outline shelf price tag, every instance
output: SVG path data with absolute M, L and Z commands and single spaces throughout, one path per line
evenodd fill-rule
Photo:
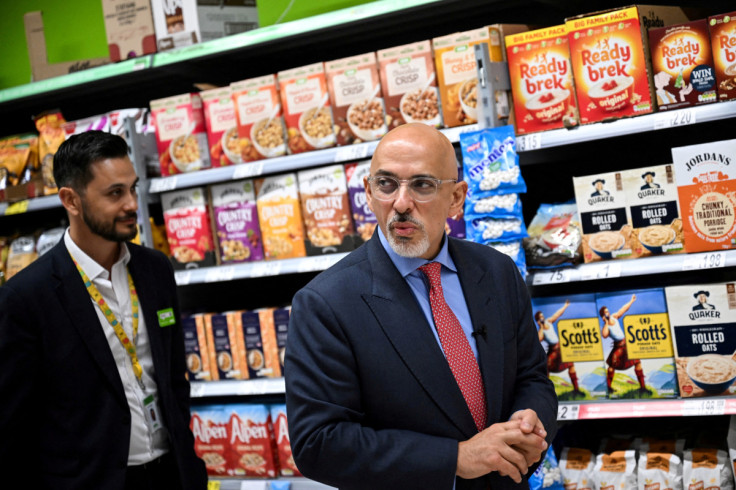
M 263 172 L 264 161 L 255 161 L 257 162 L 244 163 L 236 165 L 233 170 L 232 179 L 235 180 L 246 178 L 249 178 L 261 175 Z
M 682 415 L 685 416 L 714 415 L 721 415 L 725 414 L 726 403 L 726 399 L 706 399 L 702 400 L 687 400 L 683 402 Z
M 167 177 L 153 179 L 150 181 L 149 192 L 154 193 L 166 192 L 173 190 L 177 188 L 177 176 Z
M 581 272 L 581 280 L 592 280 L 599 279 L 616 278 L 621 276 L 621 271 L 622 269 L 621 264 L 615 263 L 606 263 L 608 264 L 594 265 L 590 265 L 584 266 Z
M 282 264 L 279 262 L 261 262 L 253 265 L 250 271 L 250 277 L 255 278 L 260 277 L 271 276 L 275 276 L 280 274 Z
M 350 161 L 354 160 L 358 160 L 366 158 L 368 154 L 369 144 L 356 144 L 352 145 L 338 148 L 335 153 L 334 162 Z
M 528 151 L 537 150 L 542 148 L 542 135 L 538 133 L 531 134 L 517 137 L 517 151 Z
M 221 482 L 218 480 L 208 480 L 207 486 L 207 490 L 220 490 L 221 488 Z
M 579 416 L 580 408 L 580 404 L 562 404 L 562 403 L 558 405 L 558 413 L 557 420 L 578 420 Z
M 675 111 L 661 113 L 657 115 L 654 124 L 654 130 L 671 128 L 694 124 L 696 123 L 696 112 L 692 109 L 683 109 Z
M 558 270 L 543 272 L 535 272 L 532 282 L 533 285 L 544 285 L 571 282 L 571 269 L 560 269 Z
M 191 275 L 192 275 L 191 271 L 175 271 L 174 276 L 175 274 L 175 280 L 176 284 L 180 286 L 184 286 L 190 284 L 191 280 Z
M 193 398 L 200 397 L 204 396 L 205 386 L 204 387 L 204 382 L 193 382 L 191 383 L 190 384 L 190 396 Z
M 4 214 L 7 215 L 21 214 L 27 212 L 29 204 L 29 200 L 22 200 L 24 201 L 19 201 L 9 205 L 6 209 Z
M 219 266 L 217 267 L 212 267 L 207 270 L 205 274 L 204 281 L 205 283 L 218 282 L 228 281 L 233 279 L 235 270 L 233 266 Z
M 721 268 L 726 266 L 726 252 L 720 251 L 722 252 L 711 252 L 684 256 L 683 261 L 682 270 L 687 271 L 717 268 Z

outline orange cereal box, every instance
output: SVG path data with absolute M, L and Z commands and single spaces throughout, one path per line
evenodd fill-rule
M 520 135 L 552 129 L 556 129 L 577 124 L 577 114 L 571 66 L 570 67 L 568 41 L 565 24 L 538 30 L 525 32 L 506 37 L 506 47 L 514 106 L 516 133 Z
M 287 129 L 287 143 L 288 151 L 292 154 L 335 146 L 336 138 L 333 126 L 333 118 L 323 63 L 320 62 L 306 66 L 278 72 L 277 78 L 279 84 L 284 118 Z
M 722 101 L 736 99 L 736 11 L 728 13 L 709 17 L 708 20 L 714 66 L 716 73 L 718 100 Z
M 242 340 L 244 346 L 245 358 L 244 368 L 249 378 L 276 377 L 282 377 L 282 372 L 280 364 L 274 318 L 274 308 L 264 308 L 259 310 L 238 312 L 233 316 L 237 326 L 238 334 Z
M 203 315 L 195 315 L 186 317 L 182 321 L 182 329 L 184 337 L 185 352 L 186 358 L 188 379 L 191 381 L 208 381 L 212 380 L 212 375 L 210 369 L 210 357 L 207 344 L 204 320 Z
M 296 174 L 291 173 L 267 177 L 255 180 L 256 201 L 263 243 L 264 253 L 266 260 L 302 257 L 306 255 L 304 239 L 304 233 Z
M 215 265 L 216 260 L 208 207 L 203 188 L 192 188 L 161 194 L 161 200 L 167 237 L 172 256 L 172 263 L 175 269 L 211 266 Z
M 241 365 L 241 357 L 238 349 L 239 345 L 234 323 L 228 321 L 228 314 L 217 314 L 205 315 L 204 319 L 207 342 L 211 346 L 210 351 L 214 350 L 215 365 L 212 369 L 217 371 L 217 379 L 223 380 L 228 379 L 248 379 L 243 377 L 243 370 Z
M 286 148 L 285 129 L 282 114 L 281 103 L 275 75 L 268 75 L 260 77 L 231 83 L 232 96 L 236 110 L 239 145 L 238 153 L 242 161 L 246 162 L 286 155 Z
M 224 87 L 200 92 L 202 100 L 207 131 L 207 137 L 209 144 L 209 151 L 212 167 L 218 167 L 241 163 L 238 151 L 238 137 L 235 110 L 231 96 L 231 91 L 229 87 Z
M 685 248 L 688 253 L 736 248 L 736 222 L 735 218 L 736 200 L 736 172 L 731 164 L 736 162 L 736 139 L 682 147 L 672 148 L 672 152 L 680 205 L 683 221 Z

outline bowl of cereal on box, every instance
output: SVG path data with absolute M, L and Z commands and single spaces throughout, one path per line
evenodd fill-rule
M 603 259 L 611 259 L 613 256 L 613 252 L 622 249 L 625 243 L 625 237 L 620 232 L 614 231 L 601 231 L 590 236 L 588 243 L 589 247 L 600 257 Z
M 299 122 L 300 132 L 309 145 L 317 149 L 329 147 L 334 145 L 336 139 L 333 127 L 332 117 L 329 108 L 320 105 L 307 110 L 300 115 Z
M 440 116 L 438 90 L 436 87 L 427 87 L 425 90 L 418 89 L 405 93 L 400 100 L 399 109 L 403 118 L 406 123 L 418 122 L 437 127 L 440 125 Z
M 237 127 L 233 127 L 222 133 L 221 142 L 223 150 L 229 161 L 234 164 L 238 164 L 243 162 L 240 152 L 238 133 Z
M 378 139 L 384 135 L 388 129 L 385 122 L 382 100 L 375 97 L 354 103 L 349 106 L 347 113 L 347 119 L 349 127 L 355 136 L 363 141 L 372 141 Z
M 471 78 L 462 83 L 459 90 L 459 98 L 461 107 L 464 113 L 470 118 L 476 120 L 478 119 L 477 110 L 477 90 L 478 78 Z
M 198 141 L 195 136 L 191 134 L 187 134 L 176 138 L 172 141 L 169 147 L 169 152 L 172 162 L 177 169 L 183 173 L 195 171 L 201 169 L 202 165 Z
M 694 358 L 690 358 L 687 365 L 686 371 L 691 380 L 701 389 L 710 394 L 716 394 L 724 392 L 733 384 L 736 379 L 736 362 L 732 357 L 723 355 L 713 354 L 705 354 Z
M 265 118 L 258 121 L 251 127 L 251 140 L 259 153 L 268 158 L 281 156 L 286 153 L 286 145 L 284 127 L 281 118 Z
M 652 225 L 640 230 L 638 235 L 639 241 L 646 249 L 655 254 L 659 254 L 663 252 L 663 247 L 673 243 L 676 237 L 676 232 L 671 226 L 663 225 Z

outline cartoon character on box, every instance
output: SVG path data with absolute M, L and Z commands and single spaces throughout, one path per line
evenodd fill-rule
M 613 346 L 606 361 L 607 367 L 607 385 L 610 393 L 614 391 L 612 384 L 616 370 L 625 370 L 634 366 L 636 375 L 640 385 L 640 391 L 645 392 L 650 391 L 646 386 L 644 373 L 639 359 L 629 359 L 624 331 L 619 322 L 619 320 L 629 309 L 636 300 L 636 295 L 632 294 L 630 301 L 625 304 L 615 313 L 611 314 L 607 306 L 602 306 L 599 311 L 602 322 L 602 336 L 606 338 L 610 337 L 613 341 Z
M 694 294 L 695 298 L 699 303 L 692 307 L 692 311 L 707 310 L 716 310 L 715 306 L 707 302 L 710 295 L 709 291 L 701 290 Z
M 546 320 L 541 310 L 536 312 L 534 317 L 538 327 L 539 342 L 546 341 L 548 345 L 547 360 L 547 366 L 548 372 L 557 373 L 563 372 L 567 369 L 573 388 L 573 395 L 581 393 L 578 383 L 574 362 L 563 362 L 560 347 L 559 338 L 554 327 L 554 323 L 561 317 L 570 304 L 570 300 L 566 300 L 563 306 Z
M 642 176 L 645 182 L 641 187 L 640 190 L 653 189 L 657 189 L 661 187 L 658 183 L 654 182 L 655 172 L 651 171 L 646 171 Z

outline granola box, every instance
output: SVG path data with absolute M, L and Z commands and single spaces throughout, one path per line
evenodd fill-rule
M 189 93 L 166 98 L 150 101 L 150 108 L 154 122 L 157 145 L 162 177 L 194 171 L 211 167 L 210 158 L 201 96 L 196 93 Z
M 718 100 L 722 101 L 736 99 L 736 11 L 709 17 L 708 21 L 713 59 L 716 77 Z
M 383 96 L 375 53 L 370 52 L 361 55 L 325 62 L 325 71 L 329 93 L 332 103 L 337 144 L 341 146 L 360 142 L 377 140 L 386 133 L 388 129 L 385 120 L 385 113 Z
M 210 368 L 210 358 L 206 338 L 206 330 L 204 322 L 204 318 L 202 314 L 185 317 L 182 321 L 182 329 L 184 337 L 185 352 L 188 377 L 189 381 L 208 381 L 212 380 Z
M 274 330 L 275 328 L 276 340 L 278 353 L 279 367 L 282 374 L 284 371 L 284 366 L 286 343 L 288 335 L 288 330 L 291 306 L 287 306 L 282 308 L 277 308 L 273 310 Z
M 595 294 L 579 294 L 575 295 L 531 299 L 539 339 L 546 351 L 548 375 L 554 386 L 559 400 L 583 400 L 604 399 L 607 394 L 603 361 L 602 341 L 597 320 Z
M 347 185 L 353 221 L 357 233 L 363 241 L 369 240 L 372 236 L 377 225 L 377 219 L 367 202 L 364 179 L 370 175 L 370 160 L 366 161 L 347 164 L 345 166 L 345 172 L 347 180 Z
M 636 249 L 631 246 L 632 230 L 627 206 L 626 195 L 623 188 L 623 173 L 618 171 L 609 173 L 573 178 L 576 202 L 579 214 L 583 235 L 582 244 L 585 263 L 594 262 L 602 260 L 637 257 Z
M 247 404 L 235 404 L 226 406 L 227 416 L 228 434 L 230 442 L 229 462 L 226 476 L 247 477 L 267 477 L 272 478 L 276 476 L 276 451 L 270 411 L 265 405 Z
M 736 139 L 689 146 L 672 148 L 672 152 L 683 224 L 685 246 L 687 253 L 736 248 L 736 220 L 733 215 L 736 205 L 736 171 L 732 165 L 736 160 Z
M 203 460 L 208 475 L 216 477 L 226 476 L 228 472 L 228 463 L 230 448 L 227 417 L 224 406 L 217 405 L 192 406 L 190 424 L 194 439 L 194 449 L 197 456 Z
M 260 227 L 263 239 L 264 256 L 266 260 L 302 257 L 306 255 L 304 239 L 304 232 L 297 180 L 295 172 L 286 174 L 267 177 L 255 180 L 256 199 Z
M 404 123 L 419 122 L 439 128 L 442 124 L 440 103 L 431 44 L 428 40 L 380 50 L 376 54 L 378 60 L 387 116 L 387 125 L 390 130 Z
M 342 165 L 336 164 L 330 166 L 301 171 L 298 173 L 299 191 L 307 237 L 306 247 L 308 255 L 318 255 L 334 252 L 342 252 L 354 249 L 357 243 L 352 220 L 345 172 Z
M 654 87 L 659 110 L 668 110 L 717 102 L 715 70 L 714 71 L 708 26 L 705 18 L 687 23 L 660 28 L 649 29 L 649 42 L 652 67 L 651 82 Z
M 205 327 L 207 343 L 211 346 L 209 350 L 214 351 L 215 366 L 212 369 L 217 371 L 216 379 L 224 380 L 227 379 L 248 379 L 247 375 L 243 368 L 242 363 L 243 356 L 241 351 L 235 324 L 228 320 L 228 313 L 220 314 L 208 314 L 204 316 Z
M 238 333 L 242 338 L 245 354 L 245 368 L 250 379 L 269 377 L 282 377 L 282 372 L 279 359 L 276 334 L 272 309 L 259 309 L 261 310 L 237 312 L 233 317 Z
M 283 118 L 281 101 L 275 75 L 267 75 L 260 77 L 231 83 L 232 97 L 236 108 L 237 126 L 239 141 L 238 155 L 245 162 L 286 155 L 286 134 Z
M 280 92 L 284 120 L 287 130 L 287 144 L 288 152 L 292 154 L 335 146 L 336 140 L 332 112 L 323 63 L 319 62 L 306 66 L 278 72 L 277 76 Z
M 236 263 L 263 260 L 263 253 L 260 229 L 258 219 L 254 185 L 251 179 L 210 186 L 210 191 L 212 202 L 212 211 L 218 251 L 218 259 L 220 263 Z
M 209 216 L 209 211 L 203 188 L 192 188 L 161 194 L 161 200 L 167 237 L 172 256 L 172 263 L 175 269 L 210 266 L 215 265 L 215 254 Z
M 606 380 L 609 398 L 673 398 L 678 396 L 677 381 L 671 333 L 664 292 L 662 289 L 645 289 L 596 294 L 596 303 L 603 344 L 603 350 L 606 366 Z
M 680 219 L 677 185 L 675 181 L 674 168 L 673 164 L 667 164 L 628 170 L 623 172 L 624 189 L 633 227 L 631 241 L 632 247 L 640 257 L 652 255 L 680 253 L 685 252 L 681 217 Z
M 301 476 L 301 474 L 296 466 L 293 457 L 288 430 L 288 422 L 285 403 L 269 407 L 273 424 L 273 430 L 278 454 L 279 470 L 280 476 L 290 477 L 293 476 Z
M 243 162 L 240 158 L 235 108 L 232 100 L 230 87 L 223 87 L 218 89 L 207 90 L 200 93 L 202 101 L 209 145 L 209 154 L 212 167 L 227 166 Z
M 732 357 L 736 351 L 736 283 L 717 283 L 666 287 L 665 291 L 674 347 L 680 393 L 682 397 L 698 397 L 736 394 L 736 360 Z
M 567 34 L 565 24 L 552 27 L 506 36 L 506 45 L 515 119 L 516 133 L 519 135 L 577 125 L 577 112 Z

